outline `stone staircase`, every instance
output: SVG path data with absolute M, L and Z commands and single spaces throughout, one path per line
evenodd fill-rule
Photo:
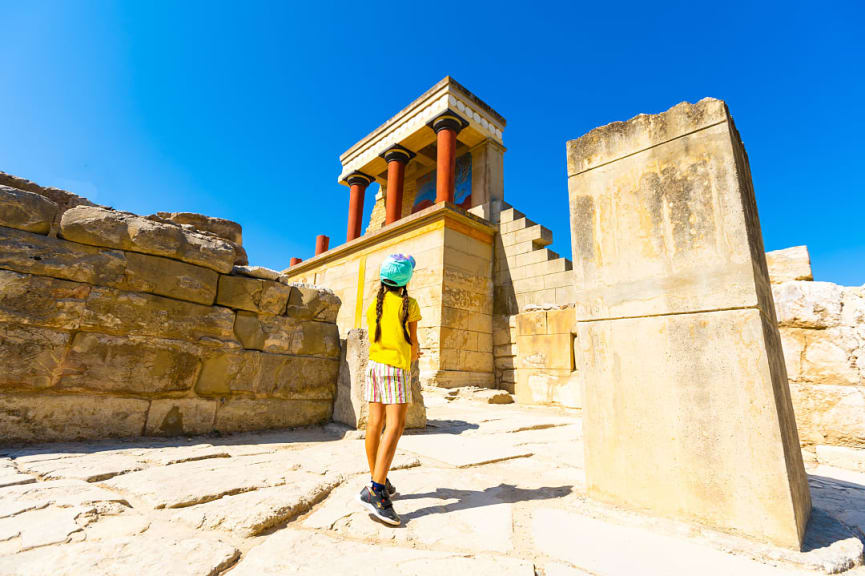
M 515 314 L 524 310 L 526 306 L 548 304 L 561 305 L 573 303 L 575 299 L 575 291 L 572 273 L 572 262 L 546 247 L 553 242 L 552 232 L 547 228 L 532 221 L 513 207 L 508 206 L 500 212 L 499 237 L 496 244 L 495 265 L 495 279 L 500 294 L 508 296 L 513 295 L 513 299 L 500 313 Z

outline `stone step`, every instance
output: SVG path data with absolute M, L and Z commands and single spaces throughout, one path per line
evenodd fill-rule
M 505 233 L 514 232 L 536 225 L 536 223 L 524 217 L 512 221 L 500 223 L 500 233 Z
M 547 248 L 540 248 L 527 253 L 516 255 L 515 260 L 516 266 L 523 266 L 557 259 L 559 258 L 558 254 Z
M 519 211 L 512 207 L 508 207 L 500 212 L 500 223 L 511 222 L 525 217 L 525 215 Z

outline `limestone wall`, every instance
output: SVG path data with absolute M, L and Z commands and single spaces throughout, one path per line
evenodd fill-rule
M 774 297 L 792 398 L 802 446 L 810 456 L 824 463 L 865 469 L 865 287 L 846 287 L 827 282 L 811 281 L 812 275 L 805 246 L 766 254 L 772 276 Z
M 0 437 L 4 442 L 147 435 L 169 435 L 235 431 L 311 424 L 329 420 L 338 371 L 339 337 L 335 322 L 340 302 L 330 291 L 289 283 L 276 272 L 246 266 L 238 224 L 187 213 L 145 217 L 100 207 L 73 195 L 4 175 L 0 188 Z

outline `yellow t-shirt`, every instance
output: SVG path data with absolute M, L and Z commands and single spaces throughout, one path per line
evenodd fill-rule
M 384 297 L 382 308 L 381 327 L 381 337 L 378 343 L 374 341 L 376 326 L 376 302 L 375 298 L 367 310 L 368 335 L 370 342 L 369 358 L 374 361 L 407 370 L 411 370 L 411 346 L 405 339 L 402 327 L 402 297 L 391 291 L 387 291 Z M 408 322 L 420 321 L 421 317 L 419 305 L 414 298 L 409 297 L 408 316 Z

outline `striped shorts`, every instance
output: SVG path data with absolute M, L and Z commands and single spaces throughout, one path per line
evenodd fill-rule
M 389 365 L 369 360 L 367 365 L 366 376 L 365 401 L 386 404 L 396 404 L 411 403 L 411 376 L 409 371 Z

